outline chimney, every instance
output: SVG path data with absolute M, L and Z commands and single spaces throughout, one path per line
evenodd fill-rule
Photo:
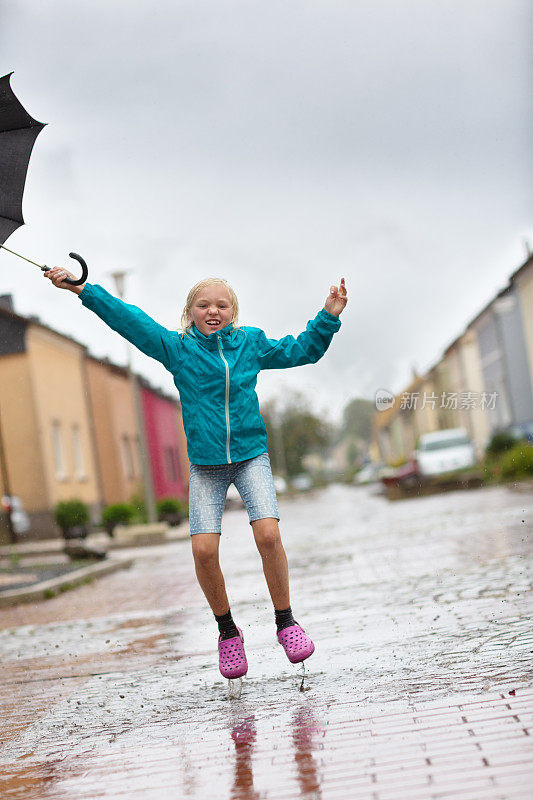
M 13 298 L 12 294 L 4 294 L 0 296 L 0 308 L 14 313 L 14 307 Z

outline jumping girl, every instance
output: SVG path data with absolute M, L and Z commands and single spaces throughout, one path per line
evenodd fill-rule
M 101 286 L 88 283 L 76 287 L 62 281 L 73 276 L 66 270 L 57 266 L 45 273 L 55 286 L 78 294 L 84 306 L 96 313 L 104 322 L 143 352 L 163 364 L 171 373 L 180 395 L 190 468 L 189 501 L 190 530 L 196 575 L 219 627 L 219 669 L 224 678 L 237 678 L 246 674 L 248 668 L 242 631 L 233 620 L 219 561 L 219 548 L 222 515 L 229 484 L 234 483 L 246 507 L 274 608 L 278 640 L 292 663 L 301 662 L 314 652 L 314 644 L 293 617 L 290 603 L 288 565 L 278 526 L 279 514 L 268 453 L 266 431 L 255 390 L 259 370 L 277 369 L 317 362 L 324 354 L 340 324 L 339 316 L 348 302 L 344 277 L 338 286 L 331 286 L 325 305 L 297 338 L 289 335 L 279 340 L 269 339 L 260 328 L 238 325 L 238 301 L 233 289 L 221 278 L 208 278 L 197 283 L 189 292 L 181 319 L 182 332 L 165 329 L 136 306 L 127 304 L 110 294 Z

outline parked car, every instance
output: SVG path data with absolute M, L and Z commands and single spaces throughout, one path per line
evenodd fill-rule
M 464 428 L 453 428 L 420 435 L 417 449 L 413 454 L 418 474 L 423 477 L 439 475 L 476 465 L 476 458 L 475 449 Z
M 410 458 L 406 463 L 399 467 L 395 468 L 385 467 L 380 472 L 381 484 L 386 487 L 393 486 L 402 486 L 408 488 L 420 485 L 420 476 L 417 463 L 414 458 Z
M 1 500 L 2 508 L 6 514 L 10 514 L 14 533 L 17 534 L 21 534 L 27 532 L 30 527 L 30 520 L 28 515 L 24 509 L 22 501 L 19 496 L 10 496 L 4 495 Z
M 356 474 L 354 480 L 356 484 L 361 485 L 374 482 L 379 481 L 384 465 L 381 463 L 367 463 L 362 466 L 360 470 Z

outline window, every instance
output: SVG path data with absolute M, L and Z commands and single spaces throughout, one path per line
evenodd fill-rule
M 127 479 L 134 479 L 134 469 L 133 454 L 132 443 L 129 437 L 125 433 L 121 439 L 122 448 L 121 448 L 124 472 Z
M 177 478 L 174 450 L 172 447 L 165 447 L 165 459 L 166 465 L 167 479 L 171 482 L 175 482 Z
M 60 421 L 54 420 L 52 423 L 52 436 L 53 452 L 55 471 L 55 476 L 57 480 L 65 480 L 66 476 L 64 452 L 63 448 L 61 430 L 61 425 Z
M 85 470 L 83 458 L 83 452 L 81 444 L 80 430 L 78 424 L 74 424 L 72 428 L 72 446 L 73 452 L 74 474 L 76 479 L 80 481 L 85 480 L 87 476 Z
M 132 437 L 133 466 L 134 474 L 140 477 L 143 473 L 142 462 L 142 457 L 140 440 L 139 436 Z

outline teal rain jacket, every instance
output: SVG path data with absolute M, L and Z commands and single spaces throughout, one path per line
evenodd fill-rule
M 258 398 L 255 390 L 258 372 L 263 369 L 277 369 L 315 363 L 324 355 L 334 334 L 342 326 L 339 318 L 322 309 L 297 338 L 288 335 L 279 340 L 268 339 L 262 329 L 245 326 L 234 328 L 232 324 L 207 336 L 203 334 L 193 325 L 187 335 L 166 329 L 137 307 L 125 303 L 107 292 L 103 287 L 87 283 L 79 296 L 83 304 L 141 351 L 162 363 L 172 375 L 180 397 L 190 463 L 215 465 L 243 461 L 267 451 L 267 439 L 265 425 L 260 413 Z

